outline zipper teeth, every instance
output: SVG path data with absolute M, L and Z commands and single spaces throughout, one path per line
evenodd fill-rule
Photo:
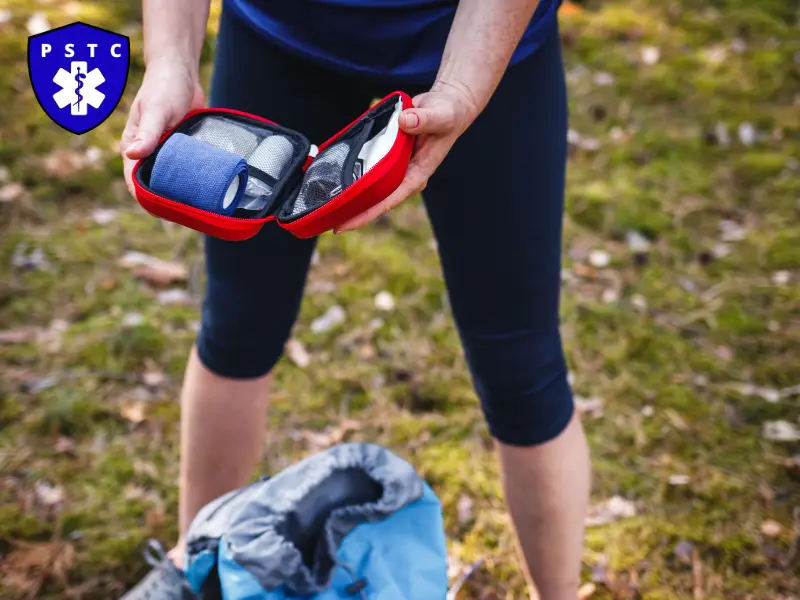
M 314 210 L 317 210 L 328 203 L 337 198 L 347 190 L 351 188 L 357 183 L 362 180 L 388 157 L 389 153 L 382 158 L 363 173 L 361 177 L 348 187 L 343 189 L 335 196 L 329 199 L 326 203 Z M 208 214 L 214 215 L 218 218 L 224 219 L 240 223 L 254 222 L 268 218 L 267 216 L 253 219 L 252 218 L 230 217 L 232 216 L 221 215 L 193 207 L 190 207 Z M 152 194 L 156 197 L 170 202 L 175 202 L 167 198 L 164 198 L 156 194 Z M 324 151 L 318 152 L 314 159 L 318 158 Z M 399 138 L 399 135 L 391 147 L 393 148 Z M 303 216 L 307 216 L 315 211 L 312 211 Z
M 225 215 L 221 215 L 193 207 L 189 207 L 198 210 L 199 210 L 206 214 L 215 215 L 215 217 L 239 223 L 246 223 L 259 221 L 270 217 L 251 218 L 233 217 Z M 358 180 L 346 188 L 345 188 L 335 196 L 331 198 L 324 204 L 316 209 L 317 210 L 340 196 L 363 179 L 386 159 L 384 156 L 382 159 L 366 170 Z M 176 202 L 167 198 L 154 194 L 155 197 L 168 202 Z

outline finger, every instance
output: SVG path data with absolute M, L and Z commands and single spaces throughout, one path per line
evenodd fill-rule
M 132 197 L 136 196 L 132 178 L 132 172 L 135 165 L 137 161 L 129 158 L 123 155 L 123 168 L 124 178 L 129 191 Z
M 149 156 L 155 148 L 161 136 L 167 127 L 168 119 L 168 111 L 161 105 L 156 104 L 142 111 L 138 129 L 133 142 L 126 150 L 126 157 L 133 159 L 140 159 Z
M 387 213 L 405 200 L 422 190 L 427 183 L 427 177 L 422 177 L 413 173 L 410 177 L 408 175 L 397 189 L 389 196 L 386 199 L 334 229 L 334 233 L 338 234 L 360 228 L 381 216 Z
M 400 123 L 401 128 L 404 132 L 416 135 L 423 134 L 439 134 L 448 133 L 454 129 L 456 124 L 455 113 L 450 105 L 445 104 L 434 108 L 415 108 L 407 109 L 401 114 Z
M 134 102 L 132 106 L 124 129 L 120 141 L 119 149 L 124 158 L 126 151 L 133 142 L 139 127 L 140 113 L 138 102 Z

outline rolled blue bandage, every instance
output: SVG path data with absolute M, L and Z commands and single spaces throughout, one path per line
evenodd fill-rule
M 224 215 L 231 215 L 239 205 L 245 192 L 248 175 L 247 163 L 243 157 L 220 149 L 181 133 L 175 133 L 167 139 L 157 155 L 151 174 L 150 187 L 160 195 L 211 212 Z

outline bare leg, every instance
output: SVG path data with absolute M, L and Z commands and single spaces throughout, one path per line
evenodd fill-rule
M 182 414 L 181 423 L 180 505 L 179 510 L 181 540 L 170 555 L 177 564 L 183 563 L 183 537 L 197 512 L 209 501 L 246 483 L 252 474 L 260 458 L 266 426 L 267 402 L 270 375 L 254 379 L 238 380 L 224 378 L 213 373 L 204 366 L 193 348 L 187 367 L 181 397 Z
M 589 454 L 581 423 L 576 415 L 560 436 L 550 442 L 534 447 L 509 446 L 498 442 L 506 499 L 531 581 L 531 597 L 536 598 L 533 583 L 542 600 L 575 600 L 579 582 L 585 518 L 590 488 L 590 471 Z

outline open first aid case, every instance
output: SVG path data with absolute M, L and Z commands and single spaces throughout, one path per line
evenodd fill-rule
M 399 186 L 407 170 L 414 142 L 413 137 L 399 130 L 399 118 L 402 111 L 412 107 L 411 97 L 402 92 L 394 92 L 380 101 L 317 149 L 302 133 L 282 127 L 264 118 L 239 111 L 217 108 L 196 110 L 188 113 L 176 127 L 164 134 L 153 154 L 134 165 L 133 176 L 136 199 L 143 208 L 154 215 L 221 239 L 236 241 L 252 238 L 266 223 L 273 221 L 299 238 L 314 237 L 343 223 L 385 199 Z M 232 214 L 224 215 L 155 192 L 151 185 L 154 168 L 164 147 L 175 134 L 183 134 L 239 156 L 247 162 L 246 189 Z M 186 185 L 196 185 L 202 190 L 204 173 L 195 171 L 189 166 L 185 172 Z M 231 194 L 227 194 L 222 203 L 229 203 Z

